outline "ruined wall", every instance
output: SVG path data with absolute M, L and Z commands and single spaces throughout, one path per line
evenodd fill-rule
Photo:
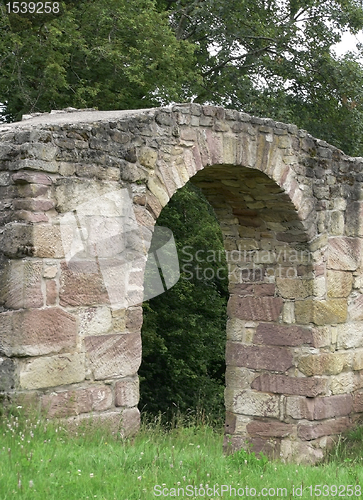
M 203 190 L 216 212 L 223 232 L 229 267 L 230 296 L 228 311 L 226 360 L 226 449 L 244 446 L 247 439 L 256 449 L 290 460 L 313 462 L 320 458 L 333 437 L 353 425 L 363 410 L 363 291 L 361 263 L 363 226 L 362 219 L 362 159 L 346 157 L 342 152 L 292 126 L 222 108 L 190 104 L 150 110 L 102 112 L 65 112 L 39 116 L 16 124 L 0 126 L 0 392 L 40 406 L 52 417 L 86 418 L 90 415 L 121 426 L 124 433 L 133 433 L 139 426 L 137 371 L 141 361 L 142 292 L 145 263 L 155 220 L 176 190 L 190 179 Z

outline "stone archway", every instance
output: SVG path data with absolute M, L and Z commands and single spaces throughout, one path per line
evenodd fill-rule
M 98 231 L 121 219 L 124 231 L 131 235 L 121 251 L 140 251 L 145 256 L 153 224 L 170 197 L 190 179 L 202 188 L 220 220 L 230 266 L 230 294 L 227 332 L 226 443 L 237 449 L 249 440 L 257 451 L 262 449 L 288 460 L 317 461 L 335 436 L 353 424 L 363 410 L 363 360 L 361 264 L 362 226 L 361 209 L 361 159 L 348 158 L 340 151 L 292 126 L 217 107 L 190 104 L 150 110 L 102 112 L 74 111 L 40 115 L 23 122 L 0 126 L 1 154 L 1 231 L 0 360 L 1 392 L 40 404 L 52 416 L 83 418 L 92 415 L 122 425 L 125 433 L 135 432 L 139 424 L 137 371 L 140 363 L 142 311 L 140 301 L 144 266 L 124 269 L 122 295 L 113 258 L 114 238 L 102 247 L 103 254 L 91 253 L 71 265 L 69 256 L 79 252 L 85 230 L 95 249 Z M 126 202 L 121 206 L 112 193 L 118 193 Z M 111 297 L 117 297 L 117 307 L 113 307 Z

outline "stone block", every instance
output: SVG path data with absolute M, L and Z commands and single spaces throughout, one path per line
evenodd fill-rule
M 299 370 L 307 376 L 322 375 L 336 375 L 342 372 L 345 367 L 349 366 L 349 358 L 347 354 L 341 353 L 322 353 L 318 354 L 310 354 L 299 358 L 298 365 Z
M 281 459 L 285 462 L 293 462 L 298 464 L 313 465 L 319 462 L 323 459 L 324 455 L 323 450 L 301 441 L 294 441 L 287 439 L 283 439 L 281 443 L 280 451 L 280 455 Z
M 157 150 L 145 147 L 141 147 L 138 155 L 138 159 L 141 165 L 145 166 L 147 168 L 154 169 L 157 161 L 158 154 Z
M 258 392 L 233 390 L 226 388 L 226 410 L 237 414 L 246 415 L 278 418 L 280 410 L 280 396 L 272 395 Z
M 313 286 L 314 282 L 312 279 L 286 278 L 276 278 L 276 285 L 279 293 L 283 298 L 292 299 L 303 299 L 313 295 Z
M 359 201 L 348 203 L 346 210 L 345 232 L 347 236 L 363 236 L 363 202 Z
M 104 411 L 109 409 L 112 404 L 112 389 L 108 386 L 94 386 L 86 388 L 66 391 L 58 393 L 52 393 L 41 397 L 41 408 L 46 414 L 48 418 L 58 418 L 63 417 L 96 411 Z
M 44 301 L 41 287 L 42 271 L 42 261 L 25 260 L 14 260 L 8 263 L 5 269 L 5 274 L 1 286 L 5 301 L 5 306 L 10 309 L 37 308 L 42 307 Z
M 314 418 L 316 420 L 321 420 L 330 418 L 335 417 L 345 416 L 350 414 L 352 410 L 353 404 L 352 394 L 342 394 L 340 395 L 335 395 L 327 397 L 315 399 Z
M 136 406 L 139 402 L 139 381 L 138 376 L 134 378 L 129 378 L 116 382 L 115 387 L 115 405 L 118 407 L 132 407 Z
M 34 227 L 28 224 L 20 223 L 13 223 L 5 226 L 0 236 L 0 247 L 4 255 L 11 258 L 32 257 L 35 253 L 33 241 L 33 233 L 35 226 Z
M 285 437 L 290 436 L 296 433 L 296 426 L 293 425 L 271 420 L 269 422 L 265 422 L 253 420 L 247 426 L 247 431 L 249 436 L 270 437 Z
M 49 308 L 45 309 L 35 309 L 0 313 L 0 350 L 8 356 L 37 356 L 44 355 L 72 350 L 76 347 L 77 329 L 77 322 L 75 317 L 69 313 L 59 308 Z
M 40 172 L 18 171 L 11 176 L 14 184 L 38 184 L 42 185 L 51 186 L 53 182 L 51 177 L 48 175 Z
M 355 322 L 353 323 L 349 323 L 337 325 L 336 329 L 337 337 L 337 349 L 347 349 L 359 347 L 363 347 L 363 322 Z
M 311 329 L 295 326 L 288 326 L 269 323 L 260 323 L 257 327 L 253 340 L 255 344 L 275 345 L 282 346 L 299 346 L 305 344 L 312 344 L 313 340 Z
M 300 396 L 287 396 L 286 399 L 286 407 L 285 411 L 287 416 L 297 420 L 303 419 L 310 420 L 314 420 L 314 415 L 315 401 L 313 398 L 309 398 Z
M 245 367 L 255 369 L 260 369 L 271 370 L 280 372 L 284 372 L 292 366 L 293 360 L 291 352 L 288 349 L 279 347 L 255 346 L 245 346 L 235 342 L 227 341 L 226 352 L 226 365 Z
M 19 372 L 20 388 L 29 390 L 52 387 L 71 384 L 81 382 L 85 379 L 85 357 L 83 353 L 74 353 L 70 354 L 64 354 L 48 357 L 43 357 L 32 359 L 24 360 L 19 361 Z
M 304 324 L 310 323 L 314 323 L 319 326 L 329 324 L 344 323 L 347 318 L 347 300 L 338 298 L 336 299 L 332 299 L 315 301 L 309 299 L 302 301 L 297 301 L 295 304 L 295 314 L 296 322 Z
M 60 290 L 60 306 L 71 306 L 100 305 L 109 303 L 109 298 L 102 274 L 98 272 L 93 261 L 80 261 L 69 266 L 63 261 L 61 265 Z
M 90 336 L 85 338 L 86 353 L 89 363 L 89 367 L 94 376 L 95 380 L 108 379 L 106 378 L 132 376 L 136 374 L 141 362 L 141 338 L 139 333 L 129 333 L 127 334 Z
M 79 333 L 81 337 L 100 335 L 104 335 L 108 333 L 113 327 L 111 311 L 107 306 L 102 306 L 98 307 L 93 307 L 83 308 L 77 312 L 80 320 Z M 116 328 L 117 332 L 124 332 L 124 324 L 122 329 Z
M 46 305 L 49 306 L 55 306 L 57 303 L 58 293 L 58 289 L 56 280 L 47 280 L 45 284 L 46 286 Z
M 250 388 L 252 382 L 255 376 L 255 372 L 246 368 L 233 366 L 227 366 L 225 376 L 226 386 L 231 388 L 242 389 L 246 389 Z M 268 392 L 267 390 L 263 392 Z
M 335 298 L 348 297 L 352 289 L 353 277 L 351 273 L 347 272 L 328 270 L 327 273 L 327 296 L 330 298 Z
M 339 394 L 343 394 L 353 392 L 355 385 L 355 380 L 353 372 L 344 372 L 329 378 L 329 384 L 330 390 L 333 395 Z
M 227 311 L 229 318 L 236 317 L 240 319 L 267 321 L 275 321 L 278 319 L 282 309 L 283 302 L 281 298 L 276 297 L 240 297 L 232 295 L 228 302 Z
M 354 370 L 358 371 L 363 370 L 363 350 L 361 349 L 357 351 L 359 352 L 355 352 L 353 358 L 353 370 Z
M 283 394 L 300 395 L 308 397 L 315 397 L 321 394 L 325 394 L 327 390 L 327 381 L 326 379 L 311 377 L 292 377 L 281 375 L 269 374 L 265 373 L 257 377 L 253 382 L 251 388 L 263 392 Z
M 4 357 L 0 357 L 0 392 L 5 391 L 3 392 L 9 391 L 15 387 L 15 381 L 16 365 L 14 360 Z
M 140 332 L 143 322 L 143 311 L 142 307 L 138 306 L 140 307 L 132 307 L 127 309 L 126 312 L 126 329 L 130 332 Z
M 328 260 L 327 265 L 328 269 L 340 270 L 343 271 L 356 270 L 359 266 L 361 262 L 362 248 L 362 241 L 358 238 L 334 237 L 328 239 Z
M 313 342 L 313 346 L 316 348 L 326 347 L 330 346 L 332 342 L 331 335 L 331 327 L 329 326 L 319 326 L 321 327 L 316 327 L 312 328 Z
M 62 243 L 61 235 L 59 226 L 55 226 L 48 224 L 36 224 L 33 228 L 34 256 L 42 258 L 60 258 L 64 257 L 64 251 Z
M 340 434 L 345 431 L 350 427 L 350 421 L 348 417 L 341 417 L 341 418 L 330 420 L 324 422 L 311 424 L 302 424 L 298 425 L 298 437 L 304 440 L 309 441 L 323 436 L 327 436 L 331 435 Z
M 349 303 L 348 307 L 348 311 L 349 319 L 352 321 L 363 321 L 363 295 L 361 294 Z
M 363 390 L 358 390 L 360 391 L 356 391 L 353 396 L 353 411 L 358 413 L 362 413 L 363 411 Z M 1 364 L 0 366 L 0 371 L 1 369 Z

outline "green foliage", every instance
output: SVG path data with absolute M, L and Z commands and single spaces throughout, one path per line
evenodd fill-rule
M 204 409 L 210 416 L 217 418 L 223 414 L 223 396 L 225 363 L 224 359 L 225 341 L 226 308 L 228 284 L 225 257 L 220 230 L 213 211 L 198 189 L 189 184 L 175 194 L 158 219 L 158 225 L 166 227 L 173 231 L 177 247 L 181 272 L 181 276 L 177 284 L 165 293 L 148 301 L 144 306 L 144 322 L 142 331 L 143 351 L 143 361 L 139 372 L 141 379 L 141 395 L 140 408 L 154 414 L 164 412 L 169 420 L 173 411 L 186 412 L 188 408 Z M 207 261 L 207 255 L 213 256 L 213 261 Z
M 143 424 L 141 431 L 135 438 L 122 439 L 118 433 L 113 433 L 105 424 L 85 423 L 71 433 L 60 423 L 26 418 L 22 415 L 3 419 L 0 424 L 0 493 L 2 499 L 17 498 L 23 500 L 36 498 L 40 500 L 85 500 L 93 498 L 108 499 L 149 500 L 155 496 L 154 485 L 164 485 L 169 489 L 175 487 L 193 487 L 229 485 L 233 488 L 256 488 L 256 498 L 263 488 L 287 488 L 286 498 L 294 498 L 293 487 L 303 486 L 302 500 L 312 499 L 309 485 L 353 485 L 353 492 L 356 486 L 363 483 L 362 446 L 358 447 L 355 465 L 338 459 L 314 467 L 279 463 L 256 457 L 241 450 L 234 455 L 225 457 L 222 452 L 223 435 L 221 430 L 217 431 L 209 426 L 196 422 L 183 425 L 179 420 L 171 430 L 165 431 L 159 421 Z M 193 495 L 188 497 L 197 499 L 205 497 Z M 212 498 L 222 498 L 219 493 Z M 278 498 L 271 494 L 267 498 Z M 223 498 L 230 496 L 225 492 Z M 359 494 L 352 498 L 361 498 Z
M 182 98 L 184 81 L 189 79 L 192 72 L 193 48 L 191 43 L 177 40 L 173 34 L 165 14 L 157 12 L 153 0 L 81 0 L 77 2 L 61 2 L 60 15 L 18 14 L 8 14 L 4 6 L 0 6 L 1 15 L 0 28 L 0 102 L 5 103 L 3 114 L 8 121 L 21 118 L 21 114 L 67 107 L 96 107 L 103 110 L 147 107 Z

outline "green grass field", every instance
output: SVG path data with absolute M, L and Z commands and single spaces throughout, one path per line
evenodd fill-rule
M 350 433 L 331 454 L 325 463 L 317 466 L 300 466 L 275 462 L 242 451 L 230 456 L 224 456 L 222 452 L 222 432 L 205 424 L 187 423 L 180 421 L 168 432 L 158 423 L 144 424 L 140 433 L 132 439 L 122 439 L 102 429 L 90 432 L 85 428 L 79 428 L 76 434 L 69 434 L 59 424 L 38 420 L 33 420 L 11 415 L 2 418 L 0 437 L 0 499 L 81 500 L 85 499 L 112 500 L 129 500 L 163 498 L 218 499 L 233 498 L 361 498 L 360 489 L 363 484 L 363 459 L 362 428 Z

